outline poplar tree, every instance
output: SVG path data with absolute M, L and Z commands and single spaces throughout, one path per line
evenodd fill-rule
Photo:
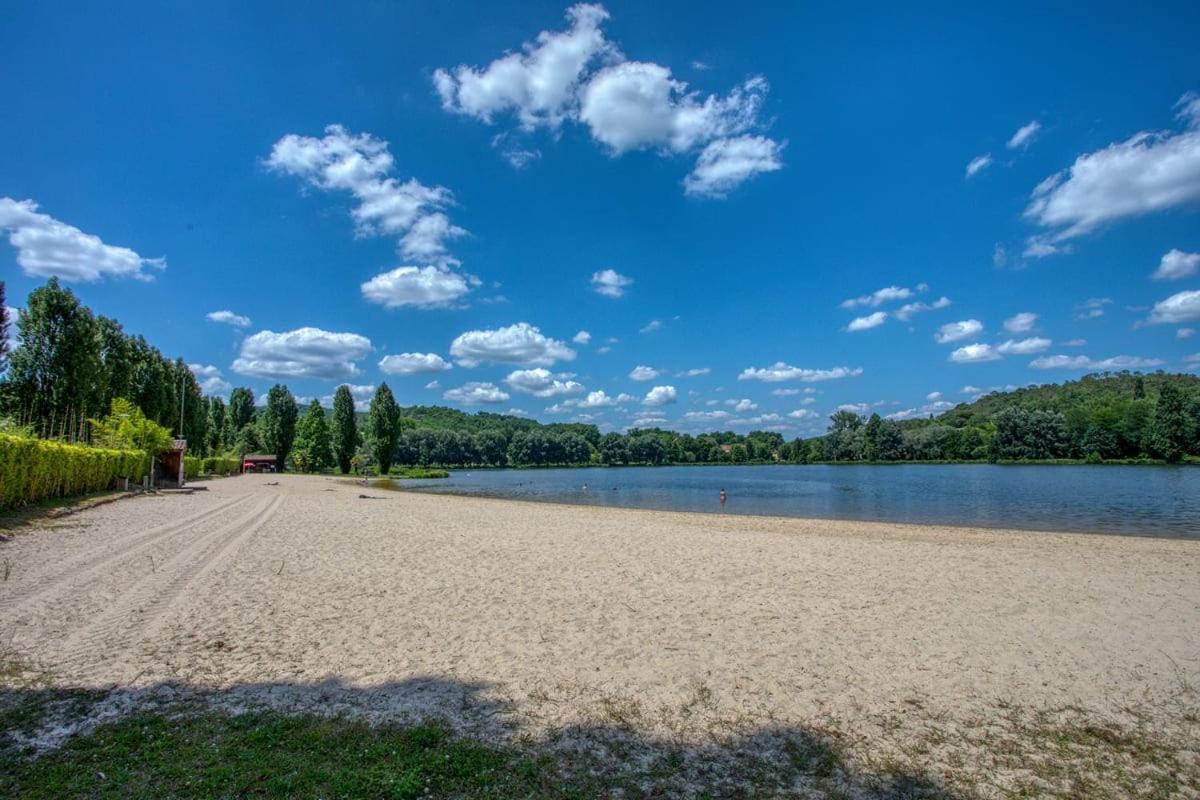
M 268 391 L 266 406 L 260 417 L 260 439 L 266 452 L 276 456 L 276 470 L 283 471 L 294 442 L 298 413 L 298 406 L 293 396 L 286 386 L 277 384 Z
M 354 400 L 348 385 L 340 385 L 334 395 L 332 422 L 332 448 L 341 474 L 347 474 L 351 468 L 351 462 L 359 443 Z
M 386 475 L 392 463 L 400 432 L 399 408 L 390 389 L 386 383 L 382 383 L 372 399 L 368 414 L 368 422 L 371 439 L 372 454 L 378 466 L 380 475 Z

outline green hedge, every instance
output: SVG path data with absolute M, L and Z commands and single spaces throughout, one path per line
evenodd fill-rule
M 240 472 L 241 460 L 235 456 L 219 457 L 208 457 L 204 458 L 187 456 L 184 465 L 186 479 L 193 479 L 203 474 L 216 474 L 220 475 Z
M 118 479 L 127 477 L 133 482 L 139 482 L 146 475 L 148 460 L 142 451 L 112 450 L 31 438 L 0 434 L 0 509 L 11 509 L 44 500 L 103 490 L 112 487 Z

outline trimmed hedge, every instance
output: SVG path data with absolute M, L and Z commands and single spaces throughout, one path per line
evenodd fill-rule
M 240 472 L 241 462 L 239 458 L 231 456 L 225 457 L 193 457 L 187 456 L 185 460 L 184 468 L 185 472 L 185 479 L 193 479 L 203 474 L 228 474 Z
M 148 460 L 143 452 L 132 450 L 114 450 L 62 443 L 54 441 L 0 434 L 0 509 L 12 509 L 44 500 L 103 490 L 112 487 L 118 479 L 127 477 L 133 482 L 139 482 L 147 472 Z

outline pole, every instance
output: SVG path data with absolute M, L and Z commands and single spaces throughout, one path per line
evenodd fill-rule
M 180 379 L 180 413 L 179 436 L 180 440 L 184 438 L 183 428 L 184 418 L 184 404 L 185 400 L 184 385 L 184 376 L 181 372 Z

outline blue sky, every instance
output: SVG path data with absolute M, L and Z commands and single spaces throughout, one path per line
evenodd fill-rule
M 773 428 L 809 436 L 842 404 L 899 416 L 934 412 L 991 388 L 1065 380 L 1105 366 L 1196 370 L 1200 323 L 1200 182 L 1200 6 L 1180 3 L 1129 11 L 1126 6 L 962 8 L 962 4 L 794 9 L 607 2 L 602 6 L 348 2 L 322 11 L 285 4 L 7 4 L 0 12 L 0 78 L 6 109 L 0 135 L 0 261 L 11 305 L 56 273 L 96 310 L 191 362 L 212 392 L 286 382 L 298 396 L 328 396 L 341 381 L 368 388 L 386 379 L 401 401 L 524 413 L 545 421 L 584 419 L 611 429 L 654 423 L 688 430 Z

